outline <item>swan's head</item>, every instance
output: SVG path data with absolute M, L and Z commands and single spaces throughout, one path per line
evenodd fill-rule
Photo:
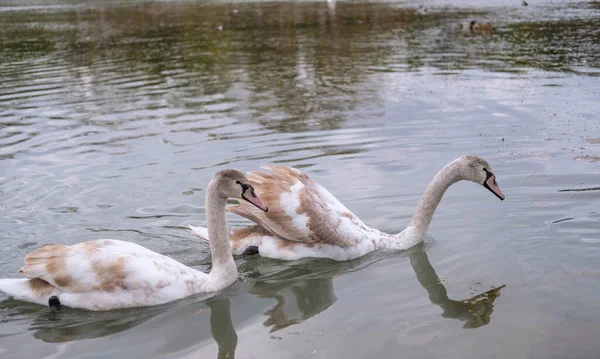
M 466 169 L 464 171 L 464 178 L 479 184 L 483 186 L 490 191 L 500 199 L 504 201 L 505 197 L 497 183 L 492 167 L 488 162 L 481 158 L 476 156 L 464 156 L 459 160 L 466 165 Z
M 235 170 L 223 170 L 216 173 L 214 180 L 217 185 L 217 190 L 221 196 L 229 198 L 241 198 L 249 202 L 258 208 L 266 212 L 268 211 L 268 208 L 255 193 L 254 189 L 244 174 Z

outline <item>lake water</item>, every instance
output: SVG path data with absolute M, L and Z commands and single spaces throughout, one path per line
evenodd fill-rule
M 503 202 L 472 182 L 452 185 L 438 209 L 425 243 L 405 252 L 376 252 L 349 263 L 309 259 L 290 263 L 257 257 L 237 260 L 241 279 L 214 298 L 194 297 L 156 307 L 98 313 L 66 309 L 60 312 L 0 296 L 0 358 L 348 358 L 599 358 L 600 352 L 600 4 L 596 1 L 501 1 L 328 2 L 100 1 L 0 1 L 0 277 L 15 277 L 26 253 L 48 243 L 71 244 L 89 239 L 112 238 L 132 241 L 206 271 L 211 268 L 208 247 L 190 234 L 187 224 L 204 225 L 204 189 L 216 171 L 227 168 L 249 171 L 268 164 L 297 166 L 327 188 L 369 225 L 391 233 L 403 230 L 429 180 L 446 163 L 463 154 L 481 155 L 492 164 L 507 199 Z M 231 215 L 230 227 L 243 226 L 247 221 Z

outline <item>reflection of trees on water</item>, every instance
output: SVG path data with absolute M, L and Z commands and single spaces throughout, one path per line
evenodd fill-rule
M 44 56 L 56 51 L 64 52 L 70 61 L 91 64 L 98 61 L 128 59 L 141 68 L 159 73 L 163 69 L 181 67 L 213 73 L 222 80 L 241 67 L 258 65 L 257 70 L 271 70 L 285 78 L 301 76 L 296 66 L 299 62 L 310 64 L 316 76 L 336 74 L 329 84 L 342 86 L 361 81 L 366 65 L 382 65 L 393 55 L 396 62 L 408 61 L 415 50 L 435 65 L 434 54 L 447 52 L 449 65 L 486 67 L 480 60 L 505 60 L 510 67 L 516 61 L 524 66 L 536 67 L 558 62 L 565 67 L 586 58 L 589 66 L 599 67 L 597 51 L 589 51 L 599 40 L 596 29 L 599 23 L 597 17 L 578 18 L 571 13 L 568 18 L 517 22 L 506 25 L 494 18 L 504 19 L 507 9 L 498 8 L 496 14 L 489 9 L 445 8 L 419 12 L 402 4 L 341 2 L 336 4 L 334 12 L 329 11 L 326 2 L 282 2 L 219 4 L 148 3 L 131 5 L 114 5 L 57 9 L 46 12 L 28 11 L 25 18 L 18 10 L 0 13 L 1 26 L 0 61 L 6 62 L 29 57 Z M 472 32 L 459 30 L 458 25 L 485 18 L 495 29 L 491 37 L 480 41 Z M 455 50 L 467 51 L 480 47 L 479 59 L 452 56 Z M 267 81 L 257 87 L 271 89 L 278 84 Z M 526 59 L 539 51 L 541 59 Z M 590 2 L 588 11 L 596 11 Z
M 594 19 L 577 19 L 559 20 L 548 22 L 540 22 L 520 23 L 512 25 L 507 33 L 503 34 L 505 41 L 512 43 L 516 49 L 506 61 L 513 66 L 534 67 L 550 71 L 571 71 L 581 67 L 600 68 L 600 53 L 597 49 L 600 42 L 600 34 L 597 30 L 600 26 L 600 20 L 598 16 Z
M 379 71 L 417 71 L 424 67 L 449 71 L 471 68 L 510 70 L 530 67 L 548 70 L 567 70 L 581 66 L 600 67 L 600 54 L 592 50 L 600 40 L 597 33 L 598 20 L 572 18 L 553 21 L 525 21 L 507 25 L 493 22 L 495 18 L 505 19 L 504 10 L 432 9 L 424 13 L 392 3 L 337 2 L 333 12 L 324 2 L 280 2 L 221 4 L 148 2 L 131 5 L 109 5 L 90 8 L 82 7 L 24 14 L 18 11 L 0 12 L 0 63 L 26 59 L 44 59 L 51 55 L 71 68 L 89 67 L 94 85 L 102 85 L 108 75 L 142 73 L 170 92 L 176 105 L 187 106 L 186 99 L 198 99 L 217 94 L 242 97 L 251 119 L 277 131 L 294 132 L 312 129 L 337 129 L 349 112 L 378 103 L 377 84 L 371 73 Z M 484 19 L 491 22 L 495 29 L 485 36 L 457 29 L 457 25 L 474 19 Z M 24 76 L 17 66 L 2 75 L 18 78 Z

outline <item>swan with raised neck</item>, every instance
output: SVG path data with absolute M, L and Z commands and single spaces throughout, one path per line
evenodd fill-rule
M 208 224 L 208 233 L 211 238 L 220 238 L 216 241 L 210 241 L 209 245 L 211 253 L 212 265 L 212 269 L 209 275 L 210 281 L 214 283 L 218 286 L 219 283 L 232 283 L 237 277 L 237 268 L 233 259 L 231 245 L 229 240 L 229 233 L 226 221 L 226 206 L 228 198 L 236 198 L 240 197 L 252 205 L 256 206 L 259 210 L 267 212 L 268 208 L 256 195 L 252 186 L 244 175 L 240 172 L 233 170 L 224 170 L 217 173 L 214 179 L 209 183 L 205 200 L 207 224 Z
M 475 156 L 462 156 L 444 166 L 434 177 L 426 189 L 418 204 L 411 221 L 404 231 L 394 235 L 385 233 L 368 226 L 341 203 L 328 191 L 299 170 L 284 166 L 262 167 L 272 172 L 250 172 L 248 178 L 258 194 L 271 209 L 265 214 L 242 200 L 239 205 L 229 206 L 227 210 L 252 220 L 257 225 L 233 230 L 230 233 L 233 254 L 244 254 L 248 249 L 256 247 L 262 256 L 287 260 L 292 260 L 304 257 L 323 257 L 338 260 L 346 260 L 356 258 L 379 248 L 407 249 L 422 241 L 429 228 L 433 216 L 445 192 L 452 184 L 462 180 L 468 180 L 483 186 L 503 201 L 504 196 L 497 183 L 491 165 L 482 158 Z M 204 228 L 190 226 L 193 232 L 201 238 L 210 242 L 211 234 Z
M 19 272 L 27 277 L 23 279 L 14 278 L 0 279 L 0 290 L 16 299 L 59 308 L 63 306 L 94 310 L 106 310 L 120 308 L 145 306 L 161 304 L 197 293 L 213 292 L 227 287 L 236 280 L 238 273 L 232 254 L 226 220 L 226 203 L 228 198 L 238 198 L 262 211 L 267 211 L 267 206 L 256 196 L 253 186 L 243 173 L 233 170 L 224 170 L 217 173 L 209 184 L 206 197 L 206 207 L 208 231 L 213 239 L 210 243 L 212 258 L 212 270 L 207 274 L 187 266 L 171 258 L 152 251 L 134 243 L 110 239 L 93 240 L 69 246 L 61 245 L 49 245 L 36 249 L 25 257 L 25 264 Z

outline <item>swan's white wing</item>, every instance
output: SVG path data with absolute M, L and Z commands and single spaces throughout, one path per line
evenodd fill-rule
M 194 291 L 192 280 L 198 277 L 199 272 L 172 259 L 132 243 L 115 240 L 96 240 L 80 243 L 72 246 L 56 245 L 48 245 L 35 250 L 25 257 L 25 264 L 19 272 L 30 278 L 41 279 L 64 293 L 101 293 L 102 295 L 124 293 L 135 296 L 148 298 L 138 298 L 142 306 L 144 300 L 151 300 L 151 295 L 182 297 L 186 295 L 186 291 Z M 190 279 L 190 286 L 186 289 L 185 282 L 186 277 Z
M 255 222 L 279 238 L 295 242 L 301 242 L 309 244 L 330 244 L 345 247 L 356 245 L 360 241 L 365 239 L 365 233 L 370 230 L 351 212 L 328 191 L 299 170 L 293 168 L 280 166 L 264 167 L 273 173 L 257 172 L 250 172 L 248 178 L 260 198 L 269 208 L 268 212 L 264 212 L 240 198 L 240 205 L 227 207 L 228 211 L 245 217 Z

